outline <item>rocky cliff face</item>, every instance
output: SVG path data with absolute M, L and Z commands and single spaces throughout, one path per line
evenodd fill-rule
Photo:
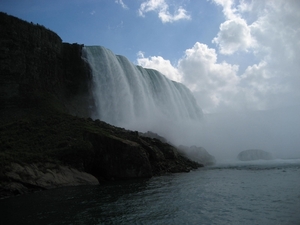
M 62 43 L 61 39 L 58 35 L 42 26 L 29 23 L 4 13 L 0 13 L 0 78 L 0 108 L 4 109 L 13 108 L 30 108 L 43 103 L 44 99 L 51 97 L 59 102 L 63 106 L 64 110 L 68 110 L 76 114 L 77 111 L 84 115 L 88 115 L 87 108 L 87 104 L 91 104 L 88 86 L 89 86 L 89 72 L 88 67 L 81 58 L 81 45 Z M 80 108 L 71 103 L 80 101 Z
M 90 89 L 91 77 L 88 66 L 81 58 L 82 45 L 63 43 L 58 35 L 42 26 L 29 23 L 0 12 L 0 196 L 26 192 L 32 190 L 70 185 L 89 184 L 95 184 L 95 177 L 100 181 L 106 180 L 127 179 L 149 177 L 174 172 L 187 172 L 203 165 L 191 161 L 179 154 L 176 148 L 155 138 L 151 138 L 139 135 L 139 133 L 112 126 L 98 120 L 94 121 L 88 118 L 93 101 Z

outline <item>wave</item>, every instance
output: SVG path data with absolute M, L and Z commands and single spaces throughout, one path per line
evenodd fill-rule
M 204 168 L 205 169 L 226 169 L 247 170 L 265 170 L 278 169 L 282 169 L 291 168 L 300 169 L 300 159 L 274 159 L 272 160 L 265 160 L 245 161 L 233 160 L 229 160 L 215 164 L 215 165 Z

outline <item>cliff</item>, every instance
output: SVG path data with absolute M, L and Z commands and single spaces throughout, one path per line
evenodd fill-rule
M 19 109 L 19 111 L 38 106 L 51 99 L 58 104 L 60 108 L 66 111 L 83 116 L 88 116 L 88 105 L 92 104 L 91 96 L 89 92 L 90 76 L 88 65 L 81 59 L 81 53 L 82 45 L 63 43 L 61 39 L 58 35 L 42 26 L 29 23 L 4 13 L 0 13 L 0 60 L 1 64 L 0 71 L 0 109 Z
M 63 43 L 58 35 L 42 26 L 26 22 L 0 12 L 0 129 L 0 196 L 22 193 L 30 191 L 70 185 L 95 184 L 95 180 L 99 181 L 148 177 L 174 172 L 186 172 L 199 167 L 203 165 L 191 161 L 179 154 L 176 148 L 157 139 L 143 136 L 136 132 L 112 126 L 98 120 L 94 121 L 88 118 L 94 103 L 91 93 L 91 76 L 89 67 L 81 58 L 82 45 Z

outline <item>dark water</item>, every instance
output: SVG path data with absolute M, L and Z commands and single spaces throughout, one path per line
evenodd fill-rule
M 300 161 L 294 160 L 286 161 L 258 162 L 253 164 L 245 163 L 225 164 L 181 174 L 175 174 L 153 178 L 149 180 L 139 180 L 127 182 L 121 182 L 97 186 L 64 188 L 46 191 L 0 200 L 0 224 L 105 224 L 211 224 L 287 225 L 293 225 L 300 224 Z

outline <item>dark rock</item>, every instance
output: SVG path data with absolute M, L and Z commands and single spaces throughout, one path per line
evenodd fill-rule
M 91 173 L 95 175 L 100 178 L 111 179 L 123 179 L 136 178 L 151 177 L 152 175 L 151 166 L 146 151 L 137 143 L 129 140 L 123 139 L 113 136 L 105 136 L 94 133 L 90 133 L 88 138 L 91 142 L 94 147 L 95 154 L 93 163 L 90 169 Z
M 0 12 L 0 109 L 15 108 L 25 111 L 24 109 L 35 107 L 42 104 L 49 104 L 48 98 L 50 97 L 57 106 L 64 110 L 80 116 L 89 116 L 88 108 L 93 104 L 93 100 L 89 90 L 91 74 L 88 65 L 81 58 L 82 45 L 63 43 L 60 37 L 55 33 L 39 25 L 35 25 Z
M 80 185 L 72 181 L 74 176 L 62 168 L 66 167 L 71 171 L 81 171 L 92 175 L 100 181 L 141 178 L 148 178 L 169 173 L 186 172 L 201 167 L 202 165 L 192 161 L 181 155 L 176 148 L 167 143 L 163 143 L 157 139 L 140 136 L 137 133 L 113 126 L 98 120 L 85 119 L 57 112 L 56 113 L 44 114 L 9 123 L 0 127 L 0 194 L 11 189 L 10 194 L 28 192 L 48 188 L 50 182 L 54 188 L 62 184 L 53 182 L 59 178 L 61 173 L 66 174 L 70 179 L 63 178 L 59 179 L 65 185 Z M 55 164 L 57 168 L 52 168 L 45 166 Z M 46 179 L 44 183 L 39 182 Z
M 196 169 L 203 166 L 203 165 L 190 160 L 182 155 L 180 153 L 175 147 L 167 143 L 164 143 L 155 138 L 153 139 L 149 138 L 141 137 L 139 142 L 147 151 L 149 155 L 149 160 L 151 164 L 153 175 L 160 175 L 166 173 L 187 172 L 191 170 Z
M 239 160 L 244 161 L 260 160 L 269 160 L 273 158 L 271 153 L 262 150 L 256 149 L 248 149 L 250 150 L 246 150 L 239 153 L 237 157 Z
M 168 142 L 165 138 L 161 136 L 156 133 L 149 131 L 145 133 L 139 132 L 140 136 L 146 137 L 153 138 L 157 139 L 164 143 L 168 143 Z
M 16 163 L 12 163 L 11 165 L 6 168 L 5 176 L 7 180 L 0 182 L 0 197 L 5 197 L 5 196 L 22 194 L 34 191 L 54 188 L 66 186 L 93 185 L 99 184 L 98 180 L 93 176 L 85 172 L 79 171 L 76 169 L 65 166 L 52 164 L 53 163 L 41 163 L 27 164 L 21 165 Z

